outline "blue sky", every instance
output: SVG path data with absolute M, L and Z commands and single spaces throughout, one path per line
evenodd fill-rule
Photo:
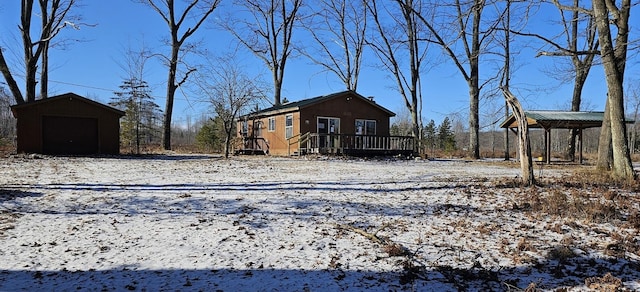
M 94 1 L 84 0 L 76 13 L 82 16 L 84 22 L 96 25 L 92 27 L 82 27 L 79 31 L 68 29 L 59 37 L 84 40 L 73 44 L 62 50 L 54 50 L 51 54 L 50 89 L 52 94 L 74 92 L 107 103 L 127 75 L 120 64 L 124 63 L 124 52 L 128 47 L 139 48 L 142 43 L 151 48 L 163 51 L 162 39 L 168 35 L 168 28 L 157 13 L 147 7 L 128 0 Z M 558 78 L 542 71 L 554 71 L 554 63 L 559 59 L 548 57 L 534 58 L 538 44 L 534 39 L 523 39 L 515 45 L 522 48 L 516 60 L 517 69 L 512 82 L 512 91 L 517 92 L 526 109 L 568 109 L 571 97 L 572 83 L 561 83 Z M 424 105 L 423 117 L 426 121 L 433 119 L 438 123 L 446 116 L 464 118 L 468 112 L 468 89 L 460 74 L 446 57 L 435 57 L 441 50 L 431 46 L 434 56 L 422 76 Z M 337 78 L 316 66 L 310 65 L 310 61 L 301 56 L 290 60 L 286 67 L 283 96 L 292 101 L 342 91 L 344 87 Z M 394 81 L 383 71 L 376 67 L 377 60 L 370 52 L 365 59 L 357 90 L 364 96 L 374 96 L 378 103 L 397 113 L 404 111 L 402 99 L 397 93 Z M 229 34 L 210 23 L 197 32 L 192 39 L 204 39 L 203 46 L 210 52 L 224 54 L 239 49 L 236 55 L 244 65 L 251 69 L 253 74 L 261 74 L 270 85 L 270 73 L 263 63 L 243 48 L 235 45 L 234 40 Z M 14 65 L 21 59 L 17 27 L 19 19 L 19 1 L 1 1 L 0 6 L 0 41 L 6 48 L 5 55 Z M 184 124 L 188 116 L 192 121 L 211 114 L 211 108 L 194 92 L 178 91 L 173 119 L 177 123 Z M 593 68 L 583 92 L 585 110 L 603 110 L 606 91 L 602 67 Z M 165 103 L 166 69 L 158 62 L 149 62 L 147 66 L 146 80 L 151 86 L 157 103 L 163 108 Z M 498 111 L 504 102 L 500 97 L 481 101 L 481 130 L 490 129 L 490 125 L 496 118 L 487 113 Z M 531 22 L 527 30 L 542 33 L 554 29 L 548 18 L 555 17 L 554 10 L 542 11 Z M 640 76 L 637 60 L 629 63 L 627 76 Z M 230 11 L 228 6 L 214 12 L 214 17 Z M 631 26 L 637 30 L 637 20 L 631 19 Z M 492 69 L 487 66 L 482 72 L 489 74 Z

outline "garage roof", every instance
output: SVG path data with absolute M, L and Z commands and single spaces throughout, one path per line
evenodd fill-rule
M 125 116 L 125 112 L 122 111 L 110 106 L 97 102 L 81 96 L 74 93 L 66 93 L 61 95 L 53 96 L 48 98 L 26 103 L 15 105 L 11 107 L 14 117 L 18 118 L 17 117 L 17 110 L 34 106 L 46 103 L 55 102 L 62 99 L 78 100 L 96 107 L 98 107 L 114 113 L 121 116 Z

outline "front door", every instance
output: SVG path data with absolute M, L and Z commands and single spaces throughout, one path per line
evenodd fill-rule
M 340 119 L 338 118 L 319 117 L 317 121 L 317 132 L 319 135 L 319 148 L 331 148 L 336 147 L 337 136 L 340 132 Z

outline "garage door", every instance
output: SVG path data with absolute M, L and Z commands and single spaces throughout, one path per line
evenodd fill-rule
M 43 152 L 46 154 L 93 154 L 98 153 L 98 124 L 97 119 L 93 118 L 63 117 L 57 117 L 45 116 L 43 119 Z

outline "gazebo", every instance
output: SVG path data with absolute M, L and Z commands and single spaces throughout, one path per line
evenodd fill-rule
M 579 162 L 583 163 L 583 152 L 582 133 L 584 129 L 590 128 L 601 127 L 604 116 L 604 112 L 585 111 L 525 111 L 525 115 L 530 128 L 541 128 L 545 130 L 544 140 L 545 156 L 544 158 L 546 163 L 549 164 L 551 160 L 551 133 L 552 129 L 573 129 L 578 131 Z M 515 132 L 517 130 L 518 124 L 513 114 L 501 124 L 501 128 L 508 128 Z M 633 121 L 627 121 L 628 123 Z

